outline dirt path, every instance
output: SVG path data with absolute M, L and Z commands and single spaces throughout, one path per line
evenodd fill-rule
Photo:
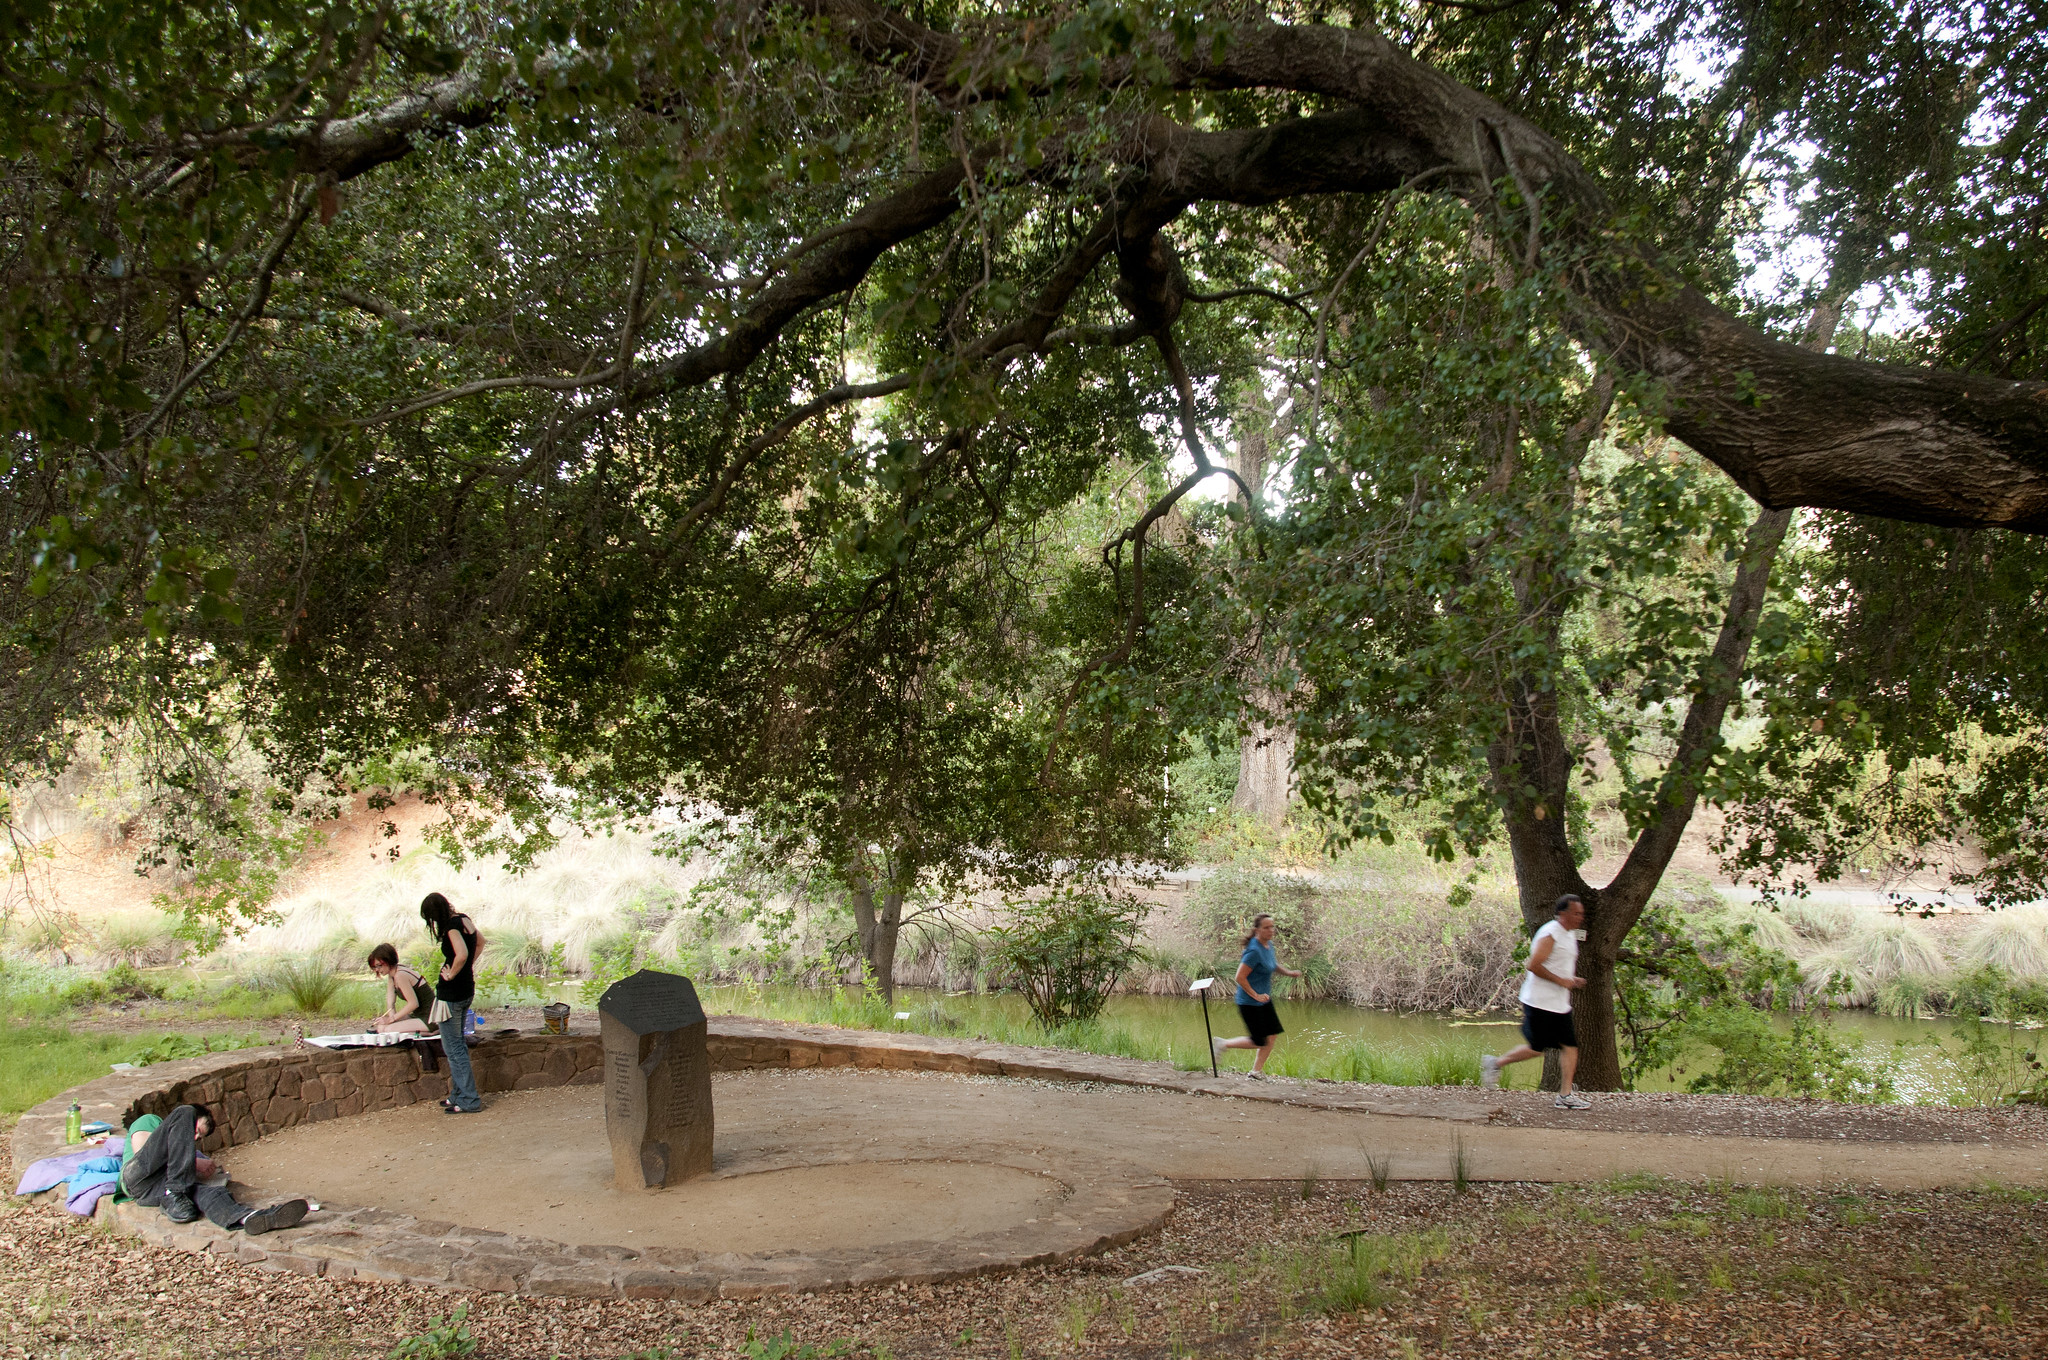
M 2048 1185 L 2048 1159 L 2040 1142 L 1961 1145 L 1522 1127 L 1313 1109 L 1122 1087 L 838 1069 L 724 1074 L 716 1078 L 717 1159 L 714 1177 L 649 1196 L 612 1191 L 599 1091 L 580 1086 L 494 1097 L 485 1116 L 453 1118 L 420 1106 L 297 1128 L 228 1152 L 234 1178 L 267 1194 L 293 1193 L 576 1243 L 658 1245 L 759 1252 L 951 1232 L 1027 1222 L 1056 1208 L 1057 1193 L 1038 1177 L 998 1164 L 1024 1156 L 1058 1176 L 1060 1167 L 1106 1160 L 1177 1180 L 1365 1179 L 1383 1158 L 1395 1180 L 1449 1180 L 1461 1150 L 1473 1181 L 1591 1181 L 1641 1173 L 1681 1180 L 1918 1190 L 1986 1183 Z M 794 1184 L 795 1167 L 832 1169 Z

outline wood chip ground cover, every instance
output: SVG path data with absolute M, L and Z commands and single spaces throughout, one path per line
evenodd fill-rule
M 1168 1231 L 1105 1256 L 991 1279 L 707 1305 L 551 1300 L 299 1277 L 141 1246 L 40 1204 L 0 1208 L 0 1356 L 38 1360 L 246 1356 L 341 1360 L 386 1356 L 397 1343 L 463 1304 L 478 1360 L 612 1360 L 633 1356 L 774 1356 L 776 1337 L 858 1358 L 1106 1356 L 1157 1357 L 1481 1356 L 2018 1357 L 2048 1353 L 2048 1199 L 2024 1190 L 1883 1194 L 1642 1183 L 1570 1186 L 1475 1185 L 1463 1196 L 1446 1184 L 1281 1183 L 1188 1182 Z M 1171 1264 L 1201 1269 L 1134 1286 L 1126 1279 Z

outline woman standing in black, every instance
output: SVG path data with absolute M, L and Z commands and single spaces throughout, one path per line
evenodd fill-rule
M 444 1053 L 448 1061 L 451 1085 L 450 1096 L 441 1103 L 450 1114 L 474 1113 L 481 1110 L 481 1098 L 477 1089 L 464 1034 L 466 1016 L 474 997 L 474 966 L 486 941 L 469 917 L 455 913 L 444 895 L 430 892 L 423 900 L 420 909 L 422 918 L 439 942 L 445 962 L 434 990 L 438 1001 L 445 1004 L 446 1015 L 437 1022 Z

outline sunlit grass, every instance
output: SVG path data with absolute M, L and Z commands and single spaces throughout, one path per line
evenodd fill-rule
M 18 1024 L 0 1027 L 0 1118 L 10 1120 L 66 1088 L 108 1074 L 111 1064 L 121 1060 L 138 1044 L 135 1036 L 111 1034 L 76 1034 L 60 1027 Z
M 113 1063 L 149 1060 L 152 1050 L 158 1056 L 185 1056 L 202 1052 L 210 1042 L 213 1047 L 244 1045 L 256 1041 L 254 1035 L 225 1041 L 196 1039 L 189 1036 L 75 1032 L 61 1026 L 18 1024 L 0 1026 L 0 1119 L 10 1122 L 22 1113 L 70 1087 L 109 1074 Z

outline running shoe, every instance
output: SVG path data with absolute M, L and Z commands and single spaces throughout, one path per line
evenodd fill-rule
M 1492 1090 L 1499 1088 L 1501 1064 L 1498 1057 L 1490 1055 L 1483 1055 L 1480 1060 L 1480 1084 L 1485 1089 Z
M 1554 1102 L 1557 1108 L 1575 1110 L 1585 1110 L 1591 1108 L 1592 1102 L 1575 1091 L 1559 1095 Z

